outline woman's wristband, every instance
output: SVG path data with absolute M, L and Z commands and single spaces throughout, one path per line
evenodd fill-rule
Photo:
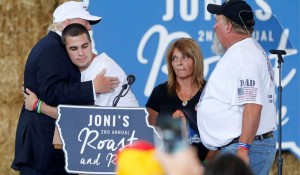
M 33 103 L 32 110 L 32 111 L 36 111 L 38 100 L 38 99 Z
M 38 103 L 37 107 L 38 105 L 37 109 L 37 113 L 41 113 L 42 100 L 39 100 Z

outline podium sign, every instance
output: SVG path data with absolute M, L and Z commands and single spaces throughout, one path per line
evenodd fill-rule
M 154 128 L 148 125 L 147 118 L 148 114 L 145 108 L 133 108 L 99 107 L 93 106 L 91 107 L 81 106 L 59 105 L 58 109 L 59 117 L 56 123 L 60 132 L 60 136 L 62 140 L 66 163 L 65 168 L 67 172 L 72 173 L 99 174 L 115 174 L 115 169 L 117 154 L 118 150 L 126 145 L 131 144 L 135 141 L 140 139 L 148 141 L 154 144 Z

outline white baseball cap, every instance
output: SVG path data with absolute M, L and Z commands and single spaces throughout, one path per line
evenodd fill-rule
M 82 2 L 69 1 L 62 4 L 56 8 L 53 14 L 53 21 L 54 23 L 58 22 L 62 22 L 66 20 L 67 19 L 71 19 L 78 18 L 82 19 L 87 20 L 91 23 L 89 24 L 96 24 L 100 21 L 102 17 L 95 16 L 91 15 L 90 14 L 87 10 L 87 6 Z

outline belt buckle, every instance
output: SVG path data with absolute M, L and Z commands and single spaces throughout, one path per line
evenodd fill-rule
M 263 135 L 259 135 L 259 140 L 263 140 L 264 139 Z

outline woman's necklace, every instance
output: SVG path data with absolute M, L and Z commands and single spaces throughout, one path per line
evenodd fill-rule
M 188 101 L 182 101 L 182 105 L 185 106 L 188 104 Z
M 183 101 L 183 97 L 181 93 L 181 89 L 179 92 L 179 94 L 182 99 L 182 106 L 187 106 L 188 102 L 188 101 L 192 99 L 195 88 L 196 87 L 194 87 L 189 96 L 188 100 L 185 101 L 184 99 Z

